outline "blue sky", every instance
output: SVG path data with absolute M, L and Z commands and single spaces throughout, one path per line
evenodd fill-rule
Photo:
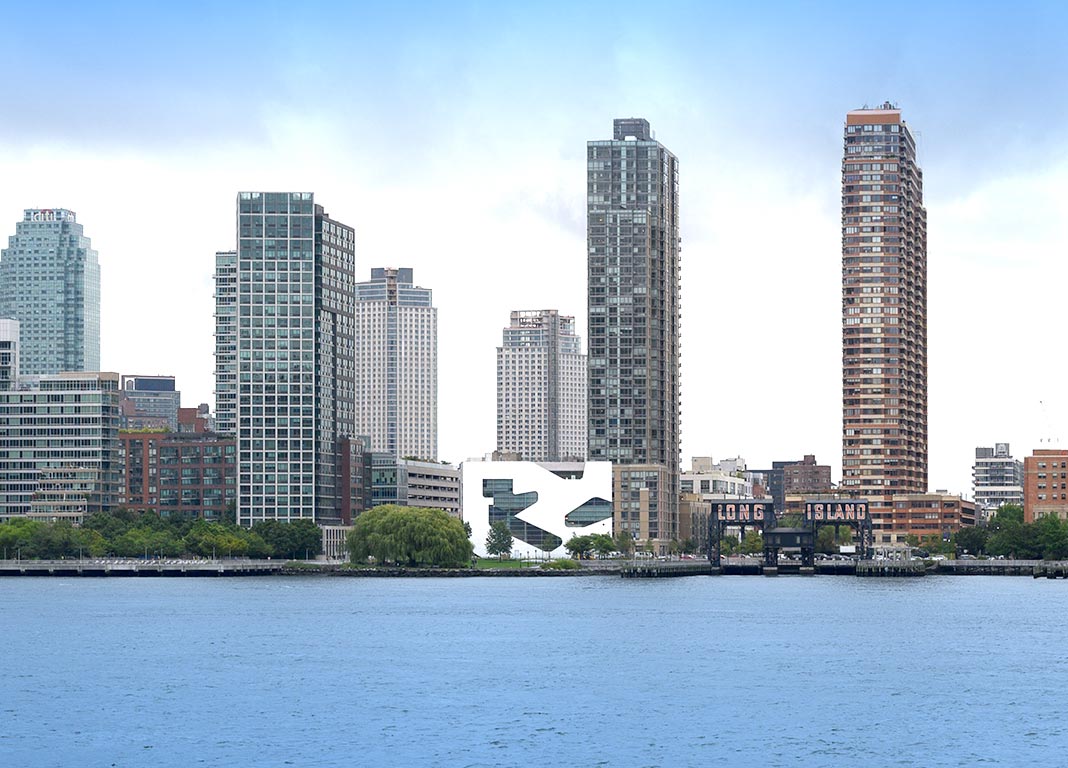
M 973 446 L 1009 440 L 1018 456 L 1068 433 L 1068 413 L 1056 340 L 1059 300 L 1047 291 L 1063 279 L 1068 178 L 1066 8 L 1062 3 L 838 3 L 306 3 L 60 4 L 38 12 L 4 2 L 5 44 L 0 50 L 0 223 L 10 235 L 25 206 L 74 208 L 99 252 L 103 273 L 103 366 L 125 373 L 175 373 L 187 403 L 212 400 L 212 259 L 215 250 L 233 247 L 234 195 L 240 189 L 312 191 L 333 216 L 357 228 L 359 278 L 375 266 L 412 266 L 418 283 L 434 289 L 440 316 L 441 456 L 454 462 L 494 449 L 494 351 L 511 309 L 559 308 L 585 328 L 584 142 L 610 136 L 613 117 L 643 116 L 680 160 L 683 241 L 683 455 L 744 456 L 753 467 L 807 453 L 840 468 L 840 297 L 839 198 L 842 121 L 847 110 L 889 99 L 898 103 L 919 141 L 929 222 L 931 487 L 968 491 Z M 182 311 L 182 323 L 153 320 L 162 304 Z M 1028 326 L 1051 329 L 1045 340 L 1024 338 Z

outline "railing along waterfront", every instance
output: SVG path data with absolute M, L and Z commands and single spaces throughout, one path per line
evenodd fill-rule
M 38 560 L 18 559 L 0 560 L 0 576 L 222 576 L 268 575 L 281 572 L 286 564 L 283 560 L 205 559 L 187 559 L 83 558 L 59 560 Z

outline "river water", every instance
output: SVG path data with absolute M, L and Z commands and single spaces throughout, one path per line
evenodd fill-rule
M 1001 577 L 931 577 L 903 580 L 838 577 L 703 577 L 642 582 L 609 577 L 563 578 L 364 579 L 310 576 L 218 579 L 111 579 L 13 578 L 0 581 L 6 668 L 0 678 L 0 766 L 687 766 L 892 766 L 1059 765 L 1068 760 L 1068 582 Z

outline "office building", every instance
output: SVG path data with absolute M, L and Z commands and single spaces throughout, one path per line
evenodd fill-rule
M 1068 519 L 1068 449 L 1035 449 L 1032 454 L 1024 459 L 1024 520 L 1029 523 L 1048 515 L 1054 515 L 1063 520 Z
M 63 372 L 98 371 L 100 367 L 100 269 L 97 254 L 72 211 L 64 209 L 26 209 L 6 249 L 0 250 L 0 318 L 16 319 L 20 324 L 20 369 L 23 376 L 36 376 Z
M 412 268 L 372 268 L 370 281 L 355 285 L 355 351 L 356 434 L 370 436 L 371 451 L 386 453 L 398 458 L 412 457 L 424 460 L 437 460 L 437 310 L 432 305 L 432 290 L 414 285 Z
M 926 230 L 922 173 L 917 164 L 915 140 L 899 109 L 888 103 L 876 108 L 851 111 L 846 116 L 842 173 L 843 466 L 842 491 L 869 501 L 876 544 L 896 541 L 892 526 L 894 495 L 926 493 L 928 480 Z
M 975 452 L 975 462 L 973 466 L 973 496 L 978 508 L 981 519 L 987 522 L 1002 504 L 1024 505 L 1024 469 L 1023 462 L 1012 457 L 1008 443 L 997 443 L 992 447 L 976 447 Z
M 0 390 L 0 457 L 0 521 L 21 515 L 48 521 L 64 520 L 79 525 L 87 514 L 110 510 L 118 501 L 121 479 L 119 448 L 119 373 L 71 372 L 40 376 L 33 388 Z
M 452 465 L 429 461 L 399 458 L 387 453 L 367 453 L 367 459 L 370 463 L 370 483 L 365 492 L 370 491 L 370 499 L 365 501 L 365 509 L 385 504 L 440 509 L 454 517 L 460 517 L 460 469 Z
M 340 441 L 353 435 L 354 416 L 353 371 L 354 229 L 332 219 L 309 193 L 240 192 L 237 201 L 237 249 L 233 259 L 227 251 L 216 255 L 216 380 L 218 428 L 235 434 L 237 455 L 237 521 L 245 526 L 267 519 L 291 520 L 308 519 L 328 523 L 340 520 L 341 499 L 346 492 L 339 468 Z
M 678 533 L 680 409 L 680 251 L 678 159 L 653 137 L 648 120 L 634 118 L 614 120 L 613 139 L 587 143 L 588 302 L 589 324 L 588 373 L 588 458 L 592 461 L 611 461 L 613 466 L 614 527 L 664 552 Z
M 511 311 L 510 326 L 504 329 L 502 346 L 497 348 L 497 452 L 518 454 L 524 460 L 536 462 L 579 461 L 585 458 L 587 435 L 587 402 L 586 357 L 581 352 L 580 338 L 575 334 L 575 318 L 560 315 L 557 310 Z
M 123 404 L 122 429 L 137 429 L 162 427 L 173 432 L 179 431 L 178 414 L 180 406 L 180 392 L 176 390 L 175 376 L 157 376 L 123 375 L 121 384 Z

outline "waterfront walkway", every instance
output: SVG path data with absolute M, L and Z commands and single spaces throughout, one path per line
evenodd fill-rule
M 285 568 L 285 560 L 198 559 L 84 558 L 61 560 L 0 560 L 0 576 L 236 576 L 265 575 L 279 573 Z

